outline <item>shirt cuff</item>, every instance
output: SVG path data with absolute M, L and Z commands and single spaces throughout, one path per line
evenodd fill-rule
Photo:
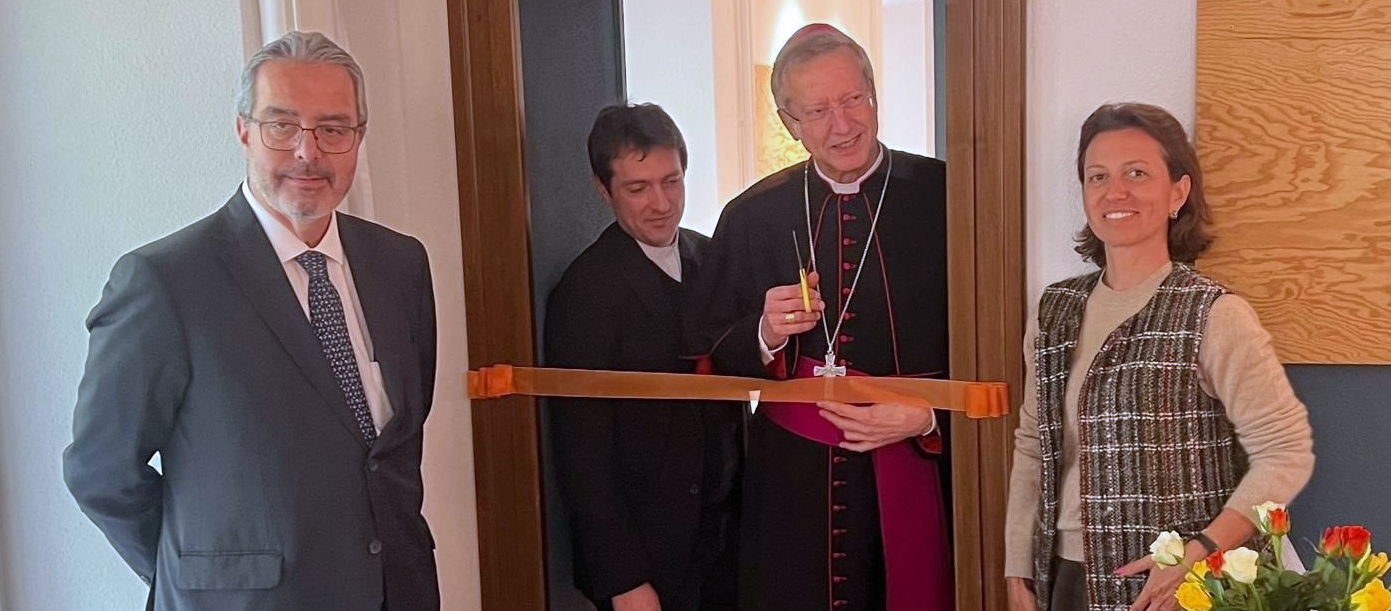
M 758 343 L 760 350 L 760 356 L 762 364 L 766 366 L 774 360 L 774 354 L 784 349 L 787 345 L 789 340 L 785 339 L 778 347 L 770 349 L 762 338 L 761 331 L 762 325 L 764 321 L 764 317 L 760 316 L 759 322 L 755 331 L 757 335 Z
M 937 418 L 935 409 L 929 408 L 931 416 L 931 421 L 929 427 L 923 432 L 919 434 L 919 437 L 925 437 L 937 431 Z

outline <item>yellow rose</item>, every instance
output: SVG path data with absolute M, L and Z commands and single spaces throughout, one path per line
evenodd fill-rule
M 1391 611 L 1391 594 L 1380 579 L 1375 579 L 1366 586 L 1351 596 L 1352 611 Z
M 1193 565 L 1190 571 L 1186 576 L 1186 581 L 1199 585 L 1203 585 L 1206 576 L 1209 572 L 1209 568 L 1206 560 L 1200 560 Z
M 1376 577 L 1383 577 L 1391 566 L 1391 562 L 1385 552 L 1375 554 L 1369 554 L 1360 563 L 1363 571 Z
M 1190 581 L 1180 585 L 1176 593 L 1176 597 L 1180 606 L 1186 611 L 1210 611 L 1213 605 L 1211 597 L 1203 587 Z

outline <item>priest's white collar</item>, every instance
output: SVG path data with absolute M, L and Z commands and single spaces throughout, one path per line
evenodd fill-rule
M 859 193 L 863 182 L 873 174 L 883 162 L 885 151 L 885 147 L 880 145 L 877 157 L 872 165 L 860 176 L 851 182 L 843 183 L 835 181 L 826 175 L 819 166 L 819 163 L 813 163 L 817 173 L 820 178 L 831 186 L 832 191 L 836 194 L 852 194 Z
M 681 259 L 679 252 L 679 228 L 670 245 L 661 247 L 652 246 L 633 237 L 647 258 L 660 268 L 665 274 L 680 283 L 682 279 Z

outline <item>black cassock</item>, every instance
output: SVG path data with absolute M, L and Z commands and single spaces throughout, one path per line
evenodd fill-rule
M 765 292 L 771 287 L 798 283 L 798 258 L 794 248 L 794 231 L 805 266 L 811 266 L 808 245 L 814 243 L 827 324 L 833 330 L 868 244 L 863 271 L 838 335 L 837 364 L 874 376 L 946 377 L 948 362 L 946 249 L 945 166 L 942 161 L 891 150 L 855 194 L 836 194 L 814 169 L 798 163 L 762 180 L 725 206 L 686 312 L 687 349 L 692 355 L 709 357 L 715 374 L 792 378 L 800 356 L 823 362 L 827 344 L 822 326 L 793 338 L 772 364 L 762 364 L 757 333 Z M 742 522 L 740 595 L 742 609 L 885 609 L 884 555 L 874 468 L 870 456 L 811 441 L 781 427 L 760 411 L 750 421 Z M 904 441 L 928 448 L 916 456 L 924 461 L 939 461 L 945 483 L 947 472 L 939 437 Z M 869 233 L 892 159 L 892 174 L 872 242 Z M 940 538 L 922 554 L 948 554 L 946 525 L 939 527 Z M 806 170 L 813 235 L 809 241 L 803 177 Z M 922 609 L 951 609 L 952 601 L 919 601 Z M 949 576 L 924 575 L 922 579 L 949 580 Z

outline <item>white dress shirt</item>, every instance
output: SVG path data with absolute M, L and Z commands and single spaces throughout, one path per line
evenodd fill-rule
M 395 414 L 386 394 L 379 364 L 375 360 L 371 340 L 336 222 L 336 212 L 332 217 L 327 231 L 318 245 L 312 248 L 299 239 L 289 228 L 282 224 L 261 205 L 244 182 L 242 192 L 269 239 L 307 319 L 309 315 L 308 291 L 309 275 L 294 258 L 307 251 L 316 250 L 327 257 L 326 266 L 330 281 L 340 296 L 350 341 L 359 371 L 366 400 L 378 434 Z

